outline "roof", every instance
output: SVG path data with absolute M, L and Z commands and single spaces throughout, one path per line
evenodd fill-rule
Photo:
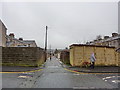
M 69 49 L 65 49 L 63 50 L 61 51 L 63 52 L 69 52 Z
M 14 38 L 12 39 L 20 43 L 25 45 L 26 44 L 33 44 L 33 43 L 37 46 L 36 42 L 34 41 L 36 40 L 20 40 L 16 38 Z M 14 42 L 7 42 L 7 44 L 12 44 Z M 7 35 L 7 38 L 9 38 L 11 37 Z
M 21 43 L 35 43 L 35 40 L 20 40 L 16 38 L 13 38 L 13 40 L 15 40 Z M 11 38 L 9 37 L 11 36 L 7 35 L 8 38 Z
M 22 40 L 25 42 L 35 42 L 35 40 Z
M 35 40 L 23 40 L 23 44 L 24 42 L 27 43 L 35 43 Z
M 70 46 L 70 47 L 75 46 L 87 46 L 91 47 L 89 46 L 94 47 L 103 47 L 112 48 L 116 48 L 112 46 L 107 46 L 97 45 L 93 45 L 81 44 L 73 44 L 71 45 Z
M 110 37 L 106 39 L 104 39 L 92 41 L 88 42 L 93 44 L 96 43 L 102 43 L 112 41 L 120 39 L 120 34 L 118 32 L 118 35 L 114 37 Z

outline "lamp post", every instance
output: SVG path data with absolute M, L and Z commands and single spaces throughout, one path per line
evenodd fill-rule
M 47 32 L 48 26 L 46 26 L 46 30 L 45 39 L 45 62 L 47 59 Z

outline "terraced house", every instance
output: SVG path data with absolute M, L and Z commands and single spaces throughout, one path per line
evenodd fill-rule
M 9 33 L 11 34 L 7 35 L 7 47 L 37 47 L 37 45 L 35 41 L 36 40 L 23 40 L 23 38 L 18 38 L 20 39 L 15 38 L 15 37 L 14 33 Z
M 3 22 L 0 20 L 0 46 L 5 47 L 6 47 L 7 36 L 6 38 L 7 35 L 6 34 L 7 29 Z
M 107 46 L 111 46 L 116 47 L 116 49 L 120 48 L 120 34 L 118 33 L 112 33 L 112 34 L 111 38 L 110 36 L 104 36 L 104 39 L 96 40 L 92 41 L 86 44 L 93 45 L 98 45 Z
M 5 47 L 37 47 L 37 45 L 35 41 L 36 40 L 23 40 L 23 38 L 18 38 L 20 39 L 15 38 L 15 37 L 14 33 L 10 33 L 9 35 L 5 34 L 7 33 L 7 29 L 3 22 L 0 20 L 0 46 Z

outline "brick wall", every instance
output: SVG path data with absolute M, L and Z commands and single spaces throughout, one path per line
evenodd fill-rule
M 43 62 L 44 64 L 45 59 L 44 61 L 45 57 L 44 59 L 44 53 L 43 49 L 42 49 L 38 47 L 2 47 L 2 64 L 4 65 L 8 65 L 23 66 L 38 66 L 42 64 Z

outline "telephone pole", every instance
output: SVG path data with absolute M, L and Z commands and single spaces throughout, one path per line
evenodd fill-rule
M 51 44 L 50 47 L 50 61 L 51 59 L 51 54 L 52 56 L 51 49 Z
M 45 62 L 47 59 L 47 34 L 48 26 L 46 26 L 46 30 L 45 39 Z

